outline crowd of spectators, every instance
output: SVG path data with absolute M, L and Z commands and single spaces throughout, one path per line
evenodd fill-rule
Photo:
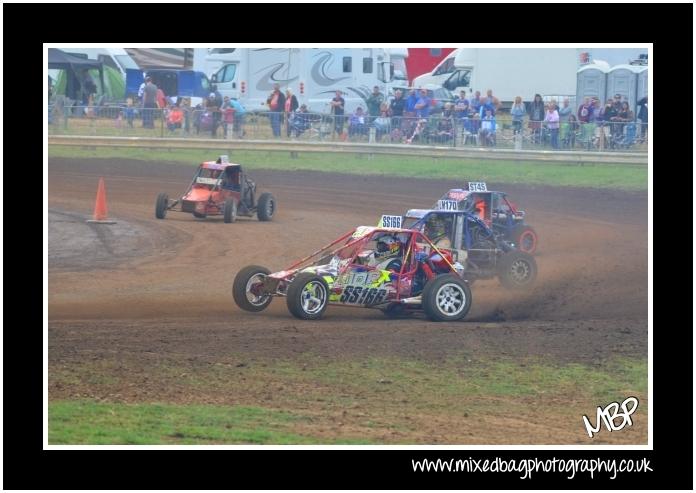
M 603 103 L 597 98 L 585 97 L 576 109 L 571 106 L 569 98 L 563 98 L 561 106 L 554 98 L 547 101 L 538 93 L 527 103 L 518 95 L 509 109 L 509 116 L 500 117 L 501 103 L 489 88 L 483 96 L 478 90 L 468 94 L 463 90 L 436 115 L 431 115 L 434 105 L 426 89 L 395 90 L 392 97 L 386 97 L 377 85 L 352 114 L 346 114 L 343 93 L 339 89 L 328 104 L 329 115 L 311 112 L 305 104 L 300 104 L 290 87 L 283 91 L 276 82 L 266 101 L 272 135 L 277 138 L 282 136 L 281 126 L 285 126 L 285 136 L 298 138 L 318 123 L 322 124 L 321 136 L 343 140 L 364 138 L 395 143 L 425 143 L 455 144 L 460 137 L 464 145 L 470 141 L 482 146 L 497 146 L 500 128 L 510 130 L 505 139 L 526 139 L 534 145 L 548 145 L 553 149 L 572 149 L 579 143 L 607 148 L 643 141 L 647 132 L 648 97 L 637 101 L 637 115 L 630 107 L 629 103 L 618 94 Z M 199 134 L 209 132 L 214 139 L 221 127 L 223 139 L 233 134 L 241 139 L 245 134 L 243 127 L 246 110 L 238 100 L 222 95 L 213 84 L 209 97 L 193 108 L 189 98 L 171 99 L 147 76 L 138 91 L 138 101 L 128 97 L 117 118 L 117 125 L 133 126 L 137 115 L 141 115 L 143 128 L 154 128 L 154 119 L 161 117 L 169 133 Z M 86 71 L 81 85 L 86 105 L 91 105 L 95 86 Z M 635 118 L 640 119 L 640 131 L 636 132 Z

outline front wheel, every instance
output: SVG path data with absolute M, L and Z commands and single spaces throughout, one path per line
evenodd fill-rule
M 452 321 L 461 319 L 465 317 L 470 309 L 472 297 L 470 288 L 466 282 L 459 277 L 453 274 L 445 274 L 436 277 L 428 281 L 423 289 L 422 298 L 422 305 L 425 313 L 432 321 Z
M 536 231 L 531 226 L 521 224 L 514 227 L 509 236 L 510 239 L 520 251 L 530 254 L 534 254 L 537 250 L 538 238 Z
M 530 254 L 520 251 L 513 250 L 506 253 L 499 259 L 498 266 L 498 276 L 501 283 L 504 287 L 511 289 L 523 289 L 528 287 L 535 281 L 537 274 L 537 265 L 535 259 Z
M 165 219 L 167 211 L 168 203 L 168 195 L 165 193 L 161 193 L 157 195 L 156 204 L 156 211 L 155 209 L 157 219 Z
M 223 210 L 224 223 L 232 223 L 236 221 L 237 211 L 236 201 L 231 198 L 227 198 L 224 203 Z
M 270 272 L 266 267 L 252 265 L 246 267 L 239 271 L 234 280 L 232 290 L 233 297 L 236 303 L 241 309 L 252 312 L 258 312 L 263 310 L 272 302 L 272 296 L 262 292 L 263 281 Z
M 286 300 L 288 309 L 295 317 L 306 320 L 313 320 L 321 318 L 328 304 L 329 294 L 329 290 L 328 285 L 323 278 L 312 273 L 299 273 L 293 280 L 288 288 Z
M 260 221 L 270 221 L 275 213 L 276 207 L 276 202 L 274 196 L 270 193 L 266 193 L 261 194 L 258 200 L 257 209 L 257 216 Z

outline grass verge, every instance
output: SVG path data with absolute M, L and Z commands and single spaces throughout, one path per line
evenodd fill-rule
M 228 361 L 191 367 L 191 363 L 157 364 L 131 371 L 126 361 L 81 362 L 50 371 L 49 443 L 175 444 L 216 443 L 283 444 L 340 443 L 581 443 L 586 435 L 580 418 L 584 413 L 592 417 L 595 408 L 636 395 L 642 403 L 637 414 L 647 423 L 647 360 L 614 359 L 599 366 L 580 364 L 550 364 L 537 359 L 477 360 L 464 355 L 435 363 L 399 358 L 373 358 L 330 361 L 305 355 L 293 360 L 249 361 L 237 354 Z M 542 431 L 550 435 L 530 435 L 530 430 Z M 140 382 L 144 371 L 148 376 L 146 385 Z M 643 439 L 636 430 L 635 443 Z M 111 375 L 96 380 L 93 375 Z M 625 438 L 612 434 L 612 440 Z
M 224 140 L 220 148 L 212 150 L 172 150 L 116 148 L 89 148 L 62 146 L 49 146 L 48 155 L 52 157 L 87 159 L 110 159 L 115 158 L 185 164 L 189 166 L 213 158 L 220 153 L 228 153 L 233 161 L 243 163 L 251 169 L 302 170 L 364 175 L 388 175 L 417 178 L 450 179 L 458 181 L 484 181 L 503 184 L 507 183 L 572 187 L 599 188 L 639 191 L 647 190 L 648 178 L 648 167 L 627 164 L 559 164 L 501 160 L 471 160 L 446 158 L 386 156 L 375 155 L 372 159 L 360 154 L 342 155 L 326 153 L 302 153 L 295 159 L 287 152 L 249 151 L 229 151 L 224 149 Z

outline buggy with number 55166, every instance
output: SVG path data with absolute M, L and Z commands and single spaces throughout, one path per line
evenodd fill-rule
M 263 311 L 275 297 L 283 297 L 291 314 L 298 318 L 310 320 L 321 318 L 328 305 L 335 305 L 379 309 L 390 317 L 408 313 L 423 312 L 432 321 L 449 321 L 463 319 L 471 307 L 471 292 L 467 281 L 460 276 L 462 266 L 453 260 L 450 253 L 439 249 L 422 232 L 397 228 L 360 226 L 283 270 L 273 272 L 262 266 L 254 265 L 245 267 L 237 273 L 232 287 L 233 297 L 237 305 L 244 310 L 252 312 Z

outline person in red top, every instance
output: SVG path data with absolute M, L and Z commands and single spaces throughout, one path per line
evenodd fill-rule
M 161 109 L 163 109 L 167 108 L 167 103 L 165 95 L 161 88 L 157 88 L 156 98 L 158 107 Z
M 474 212 L 478 212 L 479 216 L 482 221 L 486 222 L 486 204 L 485 200 L 481 197 L 477 195 L 478 196 L 474 196 Z
M 174 130 L 182 128 L 182 124 L 184 116 L 182 109 L 178 106 L 172 106 L 169 110 L 167 117 L 167 126 L 170 132 L 174 132 Z
M 281 137 L 281 132 L 280 128 L 281 124 L 281 117 L 284 111 L 285 103 L 285 96 L 280 90 L 280 84 L 276 83 L 275 82 L 273 91 L 266 100 L 270 114 L 270 121 L 274 137 Z

